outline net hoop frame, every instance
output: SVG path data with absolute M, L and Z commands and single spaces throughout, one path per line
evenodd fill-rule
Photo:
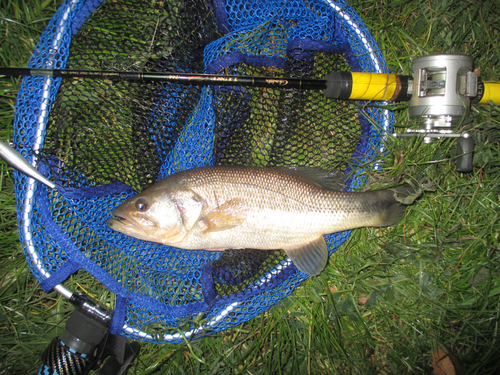
M 38 44 L 29 63 L 30 68 L 58 69 L 65 66 L 57 66 L 57 61 L 55 57 L 59 51 L 67 51 L 71 43 L 71 37 L 76 34 L 86 19 L 100 4 L 103 0 L 91 1 L 87 0 L 68 0 L 61 6 L 52 19 L 47 29 L 52 28 L 57 30 L 49 45 Z M 61 78 L 41 77 L 24 77 L 19 92 L 19 96 L 28 95 L 28 85 L 40 87 L 37 93 L 39 100 L 38 107 L 25 109 L 21 111 L 16 103 L 15 125 L 21 121 L 30 121 L 34 134 L 34 140 L 30 146 L 34 152 L 29 155 L 23 146 L 19 150 L 36 169 L 38 165 L 36 154 L 43 147 L 45 133 L 49 119 L 51 105 L 54 101 L 61 82 Z M 363 71 L 378 73 L 387 73 L 388 69 L 383 56 L 373 38 L 359 16 L 342 0 L 324 0 L 323 2 L 333 9 L 341 21 L 343 27 L 352 31 L 347 35 L 350 45 L 358 47 L 357 53 L 368 56 L 369 64 L 361 64 Z M 33 239 L 32 215 L 35 203 L 35 193 L 40 183 L 15 171 L 16 181 L 23 182 L 21 191 L 15 195 L 20 197 L 21 206 L 18 202 L 18 215 L 20 238 L 27 259 L 40 282 L 50 277 L 51 273 L 42 267 L 39 252 Z M 382 142 L 385 138 L 385 134 L 391 132 L 394 121 L 392 111 L 386 108 L 381 108 L 384 120 L 379 124 L 380 142 L 375 142 L 376 146 L 371 156 L 385 151 Z M 174 343 L 199 334 L 204 330 L 204 326 L 181 333 L 163 335 L 163 341 Z M 237 307 L 240 302 L 231 302 L 206 324 L 207 328 L 215 326 Z M 133 337 L 143 340 L 155 340 L 150 334 L 129 326 L 125 323 L 119 330 Z M 66 288 L 62 281 L 53 288 L 65 298 L 70 298 L 73 292 Z M 32 113 L 32 117 L 28 120 L 20 118 L 28 111 Z M 291 262 L 286 260 L 278 267 L 287 267 Z M 377 104 L 387 105 L 387 102 Z M 350 230 L 345 237 L 350 236 Z

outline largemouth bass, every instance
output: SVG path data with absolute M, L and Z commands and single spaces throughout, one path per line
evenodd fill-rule
M 187 170 L 171 175 L 124 202 L 113 211 L 114 217 L 107 222 L 112 229 L 133 237 L 185 249 L 219 250 L 245 248 L 267 250 L 283 249 L 300 271 L 312 276 L 321 273 L 328 260 L 328 250 L 322 235 L 367 226 L 386 226 L 396 224 L 403 216 L 406 207 L 395 200 L 393 191 L 387 190 L 360 193 L 336 191 L 313 179 L 303 177 L 296 172 L 278 168 L 269 168 L 234 166 L 214 166 Z

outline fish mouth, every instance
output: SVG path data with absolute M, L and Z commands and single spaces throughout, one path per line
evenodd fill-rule
M 106 223 L 113 229 L 121 232 L 127 229 L 128 229 L 129 232 L 132 228 L 135 232 L 138 228 L 137 229 L 138 224 L 137 221 L 133 218 L 127 215 L 119 214 L 115 212 L 113 212 L 111 218 L 107 219 Z
M 151 220 L 143 217 L 137 218 L 127 215 L 122 215 L 115 213 L 113 213 L 111 218 L 107 219 L 106 223 L 111 229 L 124 234 L 141 239 L 146 240 L 150 240 L 149 231 L 146 229 L 151 229 L 151 226 L 154 226 L 154 222 Z M 150 224 L 145 229 L 144 224 Z
M 134 224 L 131 221 L 127 220 L 127 218 L 119 216 L 115 214 L 105 222 L 113 229 L 118 230 L 122 227 L 126 226 L 130 226 Z
M 105 221 L 111 230 L 118 232 L 130 237 L 132 239 L 137 239 L 145 241 L 151 241 L 156 242 L 148 231 L 144 230 L 138 222 L 132 218 L 120 216 L 113 214 L 113 216 Z

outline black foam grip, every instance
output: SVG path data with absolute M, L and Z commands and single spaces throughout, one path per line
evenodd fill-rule
M 329 73 L 325 76 L 326 84 L 326 88 L 324 92 L 325 97 L 333 99 L 349 99 L 352 92 L 352 76 L 351 72 L 347 71 L 334 71 Z

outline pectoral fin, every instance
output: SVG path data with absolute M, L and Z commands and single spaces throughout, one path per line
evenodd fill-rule
M 207 227 L 205 233 L 227 230 L 237 226 L 244 222 L 247 216 L 248 208 L 246 201 L 240 198 L 235 198 L 219 206 L 200 219 Z
M 328 253 L 327 246 L 323 237 L 322 236 L 315 240 L 302 245 L 290 248 L 284 249 L 287 254 L 293 263 L 300 271 L 309 275 L 310 276 L 317 276 L 325 267 L 328 260 Z

